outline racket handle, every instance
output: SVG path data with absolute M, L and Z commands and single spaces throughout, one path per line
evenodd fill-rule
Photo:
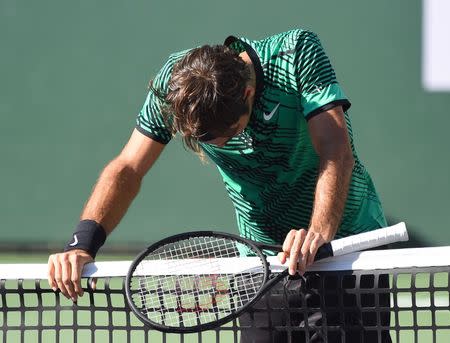
M 337 256 L 354 252 L 372 248 L 396 242 L 401 241 L 408 241 L 408 235 L 405 223 L 402 222 L 395 225 L 388 227 L 371 231 L 331 241 L 332 255 Z
M 375 230 L 354 235 L 339 239 L 334 240 L 321 246 L 317 251 L 315 258 L 317 260 L 333 256 L 338 256 L 373 248 L 384 245 L 400 241 L 408 241 L 408 235 L 406 227 L 404 222 L 401 222 L 395 225 Z M 282 245 L 277 245 L 261 244 L 261 243 L 250 241 L 253 243 L 260 249 L 267 249 L 275 251 L 279 251 L 282 250 Z

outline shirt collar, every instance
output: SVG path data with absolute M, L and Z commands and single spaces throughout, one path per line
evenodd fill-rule
M 256 102 L 262 94 L 264 87 L 264 74 L 262 66 L 259 57 L 256 52 L 251 45 L 244 41 L 234 36 L 229 36 L 224 40 L 224 45 L 227 46 L 240 53 L 246 51 L 251 60 L 255 71 L 256 78 L 255 101 Z

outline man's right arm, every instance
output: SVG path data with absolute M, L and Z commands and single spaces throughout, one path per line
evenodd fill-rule
M 92 220 L 100 224 L 108 235 L 113 231 L 125 214 L 131 203 L 138 193 L 143 178 L 159 156 L 165 145 L 158 142 L 134 130 L 128 142 L 120 154 L 105 167 L 98 180 L 91 195 L 84 208 L 81 215 L 81 220 Z M 66 252 L 50 255 L 48 263 L 48 278 L 50 286 L 55 290 L 59 288 L 62 294 L 74 301 L 83 294 L 80 280 L 83 267 L 87 262 L 92 262 L 94 258 L 85 251 L 80 249 L 75 249 Z

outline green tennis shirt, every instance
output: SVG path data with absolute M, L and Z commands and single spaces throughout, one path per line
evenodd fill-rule
M 316 35 L 309 31 L 296 29 L 255 41 L 245 38 L 228 37 L 224 44 L 240 53 L 246 51 L 252 60 L 256 74 L 256 90 L 254 106 L 248 126 L 242 133 L 234 137 L 223 147 L 201 143 L 202 149 L 217 166 L 229 195 L 234 205 L 238 227 L 242 236 L 265 243 L 282 243 L 288 231 L 293 228 L 308 228 L 312 212 L 319 165 L 319 157 L 313 148 L 307 125 L 308 119 L 338 105 L 343 107 L 355 160 L 348 196 L 341 224 L 336 237 L 342 237 L 386 226 L 383 210 L 370 176 L 358 157 L 354 148 L 351 124 L 348 111 L 350 103 L 336 79 L 335 73 Z M 137 119 L 137 130 L 160 143 L 166 144 L 170 141 L 171 135 L 161 116 L 161 101 L 151 90 Z M 166 93 L 173 65 L 186 54 L 188 50 L 171 55 L 154 80 L 153 86 L 162 93 Z

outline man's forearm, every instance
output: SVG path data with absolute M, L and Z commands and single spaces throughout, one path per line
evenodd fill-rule
M 318 178 L 316 188 L 312 217 L 309 228 L 321 234 L 324 239 L 329 242 L 334 238 L 342 219 L 353 169 L 354 161 L 352 154 L 348 154 L 344 156 L 336 158 L 321 158 Z
M 115 227 L 116 227 L 125 214 L 131 203 L 138 193 L 141 185 L 142 177 L 136 173 L 133 169 L 129 167 L 119 159 L 115 159 L 107 165 L 101 174 L 95 186 L 93 191 L 82 212 L 81 219 L 89 219 L 94 220 L 102 225 L 108 235 Z

